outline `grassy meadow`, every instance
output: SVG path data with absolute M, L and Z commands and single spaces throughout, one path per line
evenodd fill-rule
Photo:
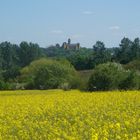
M 76 90 L 70 91 L 55 90 L 41 91 L 35 90 L 33 91 L 6 91 L 0 92 L 0 139 L 3 140 L 42 140 L 57 140 L 61 139 L 68 140 L 117 140 L 136 140 L 140 139 L 140 91 L 117 92 L 109 92 L 87 93 L 81 92 Z

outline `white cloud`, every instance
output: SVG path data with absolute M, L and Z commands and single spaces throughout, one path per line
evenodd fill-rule
M 52 30 L 51 33 L 54 34 L 62 34 L 64 32 L 61 30 Z
M 108 28 L 111 30 L 119 30 L 121 28 L 118 26 L 112 26 Z
M 83 14 L 88 15 L 92 15 L 94 13 L 91 11 L 83 11 Z

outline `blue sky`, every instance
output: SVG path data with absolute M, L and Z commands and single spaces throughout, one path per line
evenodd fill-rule
M 73 42 L 80 42 L 83 47 L 92 47 L 94 43 L 98 40 L 104 41 L 107 47 L 115 47 L 119 45 L 121 39 L 125 36 L 133 39 L 136 37 L 140 37 L 140 0 L 0 0 L 0 42 L 5 41 L 9 41 L 13 43 L 19 43 L 22 41 L 30 41 L 38 43 L 41 47 L 45 47 L 49 45 L 59 43 L 61 44 L 69 38 L 71 38 Z

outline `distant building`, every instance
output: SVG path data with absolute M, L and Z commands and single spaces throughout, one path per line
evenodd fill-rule
M 71 39 L 68 39 L 68 43 L 64 42 L 62 46 L 64 49 L 77 50 L 81 49 L 80 48 L 80 43 L 71 44 L 73 43 L 71 43 Z

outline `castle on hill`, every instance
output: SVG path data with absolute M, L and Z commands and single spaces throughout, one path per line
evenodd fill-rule
M 80 43 L 71 43 L 71 39 L 68 39 L 68 43 L 64 42 L 62 46 L 64 49 L 67 49 L 70 50 L 68 49 L 73 50 L 79 50 L 80 48 Z

